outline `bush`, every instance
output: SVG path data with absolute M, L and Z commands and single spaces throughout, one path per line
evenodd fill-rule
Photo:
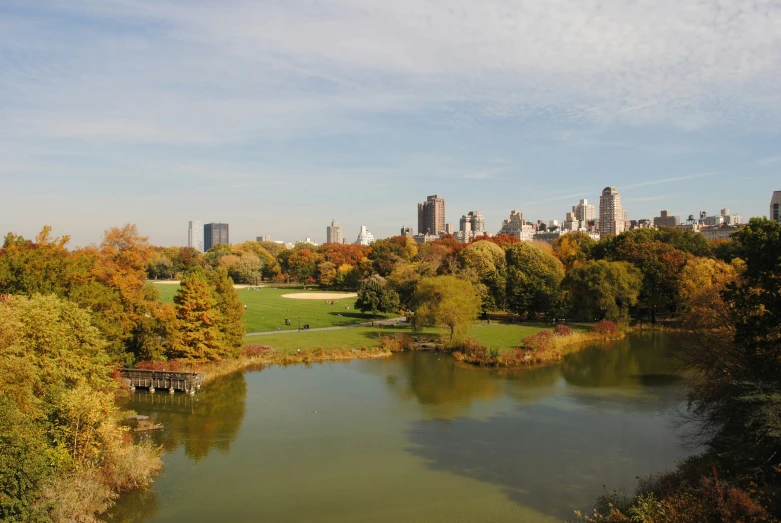
M 491 357 L 487 348 L 472 338 L 467 338 L 457 343 L 453 348 L 453 355 L 460 361 L 464 361 L 478 365 L 492 365 L 496 364 L 496 360 Z
M 412 350 L 415 348 L 414 339 L 404 334 L 395 334 L 397 335 L 383 337 L 380 341 L 380 347 L 385 350 L 392 352 L 402 352 Z
M 603 319 L 595 324 L 593 328 L 594 332 L 604 337 L 610 337 L 614 336 L 618 333 L 619 329 L 617 325 L 613 322 L 607 319 Z
M 554 345 L 553 339 L 554 335 L 550 330 L 541 330 L 534 334 L 535 335 L 528 336 L 522 339 L 523 344 L 526 349 L 534 351 L 547 351 L 552 349 Z
M 274 351 L 273 347 L 257 344 L 247 345 L 241 349 L 241 357 L 248 357 L 252 358 L 257 357 L 264 355 L 273 353 Z
M 557 324 L 554 330 L 554 334 L 558 336 L 565 337 L 570 336 L 573 332 L 573 331 L 569 326 L 561 324 Z
M 135 366 L 138 369 L 146 370 L 167 371 L 177 372 L 182 370 L 183 365 L 181 361 L 176 359 L 172 359 L 167 361 L 149 361 L 147 360 L 138 362 Z

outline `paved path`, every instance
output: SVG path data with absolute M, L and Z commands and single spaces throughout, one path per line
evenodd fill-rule
M 371 322 L 358 323 L 354 324 L 330 327 L 303 329 L 299 330 L 295 329 L 282 330 L 278 331 L 269 331 L 246 333 L 245 336 L 255 336 L 281 334 L 287 334 L 301 332 L 308 332 L 329 331 L 360 327 L 379 326 L 377 325 L 387 326 L 391 326 L 406 322 L 406 317 L 400 317 L 382 320 L 378 320 Z

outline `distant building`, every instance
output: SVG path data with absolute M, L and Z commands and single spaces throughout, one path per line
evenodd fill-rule
M 412 238 L 414 236 L 414 232 L 412 228 L 408 227 L 402 227 L 400 231 L 400 235 L 408 238 Z
M 728 240 L 732 234 L 737 231 L 740 230 L 741 226 L 733 225 L 721 225 L 719 226 L 705 226 L 701 227 L 700 231 L 706 239 L 710 241 L 721 240 Z
M 366 226 L 361 226 L 361 230 L 355 243 L 366 246 L 374 242 L 374 238 L 372 234 Z
M 445 200 L 439 194 L 428 196 L 426 201 L 418 204 L 418 234 L 428 234 L 437 235 L 442 232 L 446 232 L 445 219 Z
M 257 242 L 273 242 L 272 236 L 260 236 L 256 237 L 256 239 Z M 284 243 L 282 242 L 276 242 L 279 243 Z
M 524 220 L 523 215 L 516 210 L 512 210 L 509 219 L 503 221 L 501 230 L 496 234 L 504 234 L 516 237 L 523 241 L 528 241 L 532 240 L 536 229 L 534 225 L 528 223 Z
M 335 243 L 339 244 L 343 243 L 343 236 L 342 227 L 338 225 L 336 221 L 332 219 L 332 223 L 327 229 L 326 243 Z
M 468 231 L 474 234 L 486 231 L 485 217 L 477 211 L 470 211 L 467 215 L 463 215 L 460 220 L 459 227 L 459 231 L 466 232 Z
M 670 216 L 667 210 L 660 210 L 660 217 L 654 217 L 653 222 L 655 227 L 677 227 L 680 223 L 680 216 Z
M 572 207 L 572 216 L 573 220 L 578 221 L 582 221 L 587 222 L 592 221 L 596 219 L 596 215 L 595 206 L 588 204 L 588 199 L 581 199 L 578 204 Z
M 769 219 L 778 223 L 781 223 L 781 191 L 774 191 L 771 199 L 770 206 Z
M 446 224 L 444 233 L 450 235 L 451 235 L 455 232 L 453 224 Z
M 202 253 L 204 252 L 204 229 L 202 221 L 190 221 L 188 225 L 188 246 Z
M 440 235 L 424 234 L 417 234 L 412 237 L 418 244 L 422 244 L 435 241 L 440 239 Z
M 738 215 L 732 215 L 729 208 L 720 209 L 720 214 L 709 216 L 707 212 L 703 211 L 700 212 L 700 218 L 699 223 L 704 226 L 713 227 L 724 225 L 730 225 L 735 226 L 743 223 L 742 216 Z
M 601 237 L 621 234 L 626 229 L 627 217 L 626 211 L 622 208 L 620 195 L 614 187 L 610 186 L 605 188 L 602 192 L 599 205 L 599 233 Z
M 204 226 L 204 249 L 207 251 L 217 244 L 229 244 L 229 224 L 225 223 L 209 223 Z

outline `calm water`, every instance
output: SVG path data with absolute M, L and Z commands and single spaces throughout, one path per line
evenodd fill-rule
M 446 356 L 427 353 L 404 354 L 381 360 L 275 367 L 235 374 L 209 384 L 196 396 L 136 393 L 129 407 L 164 424 L 166 431 L 149 436 L 166 447 L 165 468 L 151 491 L 128 493 L 113 510 L 114 521 L 350 522 L 557 521 L 570 517 L 573 509 L 588 509 L 603 487 L 633 489 L 638 476 L 674 467 L 676 459 L 688 456 L 675 433 L 676 408 L 682 405 L 684 388 L 667 353 L 675 338 L 657 333 L 590 348 L 568 355 L 559 365 L 531 370 L 507 372 L 464 367 Z

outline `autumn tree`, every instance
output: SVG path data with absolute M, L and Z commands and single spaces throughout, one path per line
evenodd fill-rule
M 365 313 L 370 312 L 374 317 L 379 313 L 392 313 L 398 311 L 399 303 L 399 295 L 389 286 L 384 278 L 378 275 L 374 275 L 361 282 L 359 289 L 355 307 Z
M 333 263 L 329 261 L 321 261 L 317 267 L 317 279 L 319 284 L 327 288 L 335 283 L 337 276 L 337 266 Z
M 226 351 L 223 344 L 223 337 L 219 326 L 222 319 L 214 293 L 204 271 L 200 268 L 196 268 L 185 276 L 174 300 L 176 305 L 177 318 L 179 322 L 179 335 L 170 352 L 173 357 L 199 362 L 219 359 Z
M 574 233 L 565 234 L 554 240 L 553 245 L 554 254 L 559 258 L 567 271 L 577 265 L 584 263 L 591 258 L 591 253 L 596 243 L 591 237 L 584 233 L 580 232 L 572 232 Z
M 576 266 L 569 271 L 563 281 L 563 288 L 569 292 L 571 313 L 577 318 L 585 320 L 602 319 L 608 319 L 614 321 L 627 321 L 630 307 L 636 305 L 642 284 L 642 273 L 628 262 L 608 262 L 604 260 L 596 261 L 591 260 Z
M 319 255 L 311 247 L 301 246 L 293 250 L 287 259 L 287 269 L 290 275 L 294 277 L 297 281 L 304 283 L 314 279 L 319 261 Z
M 413 327 L 418 330 L 426 326 L 437 326 L 447 328 L 450 334 L 449 338 L 450 344 L 463 337 L 471 324 L 476 318 L 480 310 L 482 300 L 471 283 L 453 276 L 425 277 L 420 280 L 412 300 L 414 311 L 412 318 Z
M 564 277 L 564 269 L 562 264 L 555 256 L 525 242 L 521 242 L 508 248 L 506 252 L 507 268 L 507 298 L 508 310 L 521 315 L 553 314 L 559 309 L 561 297 L 561 283 Z
M 233 252 L 231 246 L 227 244 L 217 244 L 204 253 L 203 259 L 204 265 L 215 268 L 219 265 L 220 259 L 224 256 L 231 255 Z
M 398 262 L 391 273 L 387 278 L 388 283 L 398 294 L 401 307 L 409 310 L 412 306 L 412 297 L 422 276 L 419 272 L 419 268 L 417 264 L 412 264 L 404 262 Z

